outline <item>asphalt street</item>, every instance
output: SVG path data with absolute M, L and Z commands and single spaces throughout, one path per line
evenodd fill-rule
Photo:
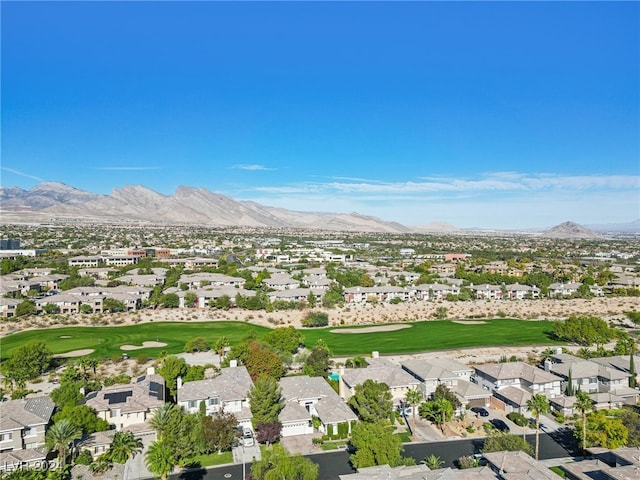
M 454 461 L 460 457 L 477 453 L 482 449 L 483 439 L 464 439 L 452 441 L 406 444 L 404 455 L 413 457 L 417 463 L 431 454 L 438 456 L 445 462 L 443 466 L 454 466 Z M 550 434 L 540 433 L 540 460 L 568 457 L 576 453 L 573 450 L 574 443 L 570 429 L 557 431 Z M 319 465 L 319 480 L 336 480 L 341 474 L 355 473 L 349 462 L 349 454 L 345 451 L 340 451 L 306 456 Z M 242 480 L 242 465 L 230 465 L 209 469 L 200 469 L 171 476 L 171 480 Z M 528 442 L 534 447 L 535 441 L 535 435 L 531 434 L 526 437 Z M 245 465 L 246 472 L 250 472 L 250 464 Z

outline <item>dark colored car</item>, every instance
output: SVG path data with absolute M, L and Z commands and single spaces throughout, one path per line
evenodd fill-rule
M 471 408 L 471 411 L 477 414 L 482 417 L 486 417 L 489 416 L 489 413 L 485 408 L 481 407 L 475 407 Z
M 493 426 L 493 427 L 502 432 L 508 432 L 511 430 L 508 426 L 503 420 L 499 419 L 491 419 L 490 422 Z

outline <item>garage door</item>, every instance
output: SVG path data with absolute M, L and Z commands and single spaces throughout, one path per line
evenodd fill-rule
M 282 437 L 285 437 L 313 433 L 313 428 L 308 426 L 308 422 L 291 422 L 293 423 L 282 424 Z

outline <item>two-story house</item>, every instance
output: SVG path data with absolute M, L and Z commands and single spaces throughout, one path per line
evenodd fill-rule
M 472 407 L 487 407 L 492 393 L 469 381 L 475 369 L 469 366 L 448 358 L 434 358 L 432 359 L 409 359 L 401 363 L 402 368 L 421 382 L 420 389 L 425 398 L 431 398 L 439 384 L 445 385 L 451 391 L 458 396 L 464 408 L 468 405 Z
M 41 396 L 26 399 L 10 400 L 0 403 L 0 452 L 38 448 L 45 445 L 45 433 L 55 407 L 53 401 L 47 396 Z
M 239 425 L 250 429 L 252 416 L 250 408 L 250 401 L 248 396 L 253 384 L 246 367 L 237 365 L 237 361 L 232 359 L 230 367 L 221 369 L 219 375 L 202 380 L 182 383 L 181 379 L 178 380 L 177 397 L 177 404 L 184 407 L 187 412 L 194 413 L 199 411 L 201 402 L 204 402 L 206 414 L 210 415 L 222 409 L 226 413 L 233 413 Z
M 345 401 L 355 394 L 355 387 L 370 379 L 379 383 L 383 383 L 387 385 L 391 393 L 394 404 L 398 405 L 405 399 L 407 391 L 411 389 L 420 389 L 420 381 L 401 368 L 389 360 L 384 358 L 380 358 L 375 356 L 367 361 L 370 364 L 365 368 L 341 368 L 339 382 L 339 394 Z
M 561 377 L 537 367 L 532 366 L 522 362 L 508 362 L 479 365 L 474 367 L 476 372 L 474 378 L 478 385 L 493 392 L 494 397 L 503 402 L 506 410 L 522 413 L 527 412 L 527 402 L 534 394 L 541 394 L 550 399 L 561 395 Z
M 284 407 L 279 416 L 282 426 L 282 437 L 298 435 L 311 434 L 314 430 L 311 417 L 317 417 L 320 421 L 319 429 L 323 434 L 337 433 L 338 424 L 345 423 L 350 434 L 352 425 L 358 418 L 323 377 L 296 376 L 280 378 L 280 384 L 284 401 Z
M 141 376 L 128 385 L 116 385 L 104 388 L 99 391 L 89 393 L 85 398 L 85 404 L 94 409 L 99 417 L 114 425 L 117 431 L 136 426 L 138 433 L 143 434 L 152 429 L 143 427 L 161 405 L 165 403 L 165 383 L 163 377 L 154 373 L 154 368 L 149 368 L 146 376 Z

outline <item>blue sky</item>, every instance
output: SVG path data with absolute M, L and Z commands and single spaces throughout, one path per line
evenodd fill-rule
M 127 184 L 143 185 L 167 195 L 180 185 L 203 187 L 232 197 L 295 210 L 357 212 L 414 226 L 440 220 L 461 227 L 513 228 L 551 226 L 569 219 L 583 224 L 633 221 L 640 216 L 640 11 L 638 2 L 20 2 L 2 1 L 2 185 L 30 188 L 42 181 L 56 181 L 105 195 Z

